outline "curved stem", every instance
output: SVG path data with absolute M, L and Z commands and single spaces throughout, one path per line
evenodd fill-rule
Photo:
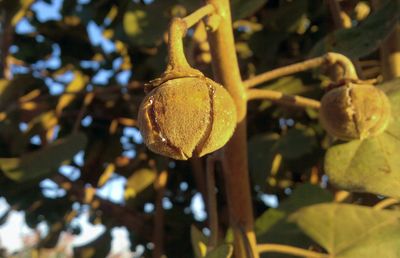
M 330 52 L 323 56 L 311 59 L 298 63 L 275 69 L 261 74 L 244 81 L 244 85 L 249 88 L 260 84 L 269 81 L 276 79 L 280 77 L 289 75 L 319 67 L 323 65 L 328 65 L 337 64 L 341 65 L 344 69 L 344 73 L 343 77 L 347 79 L 352 79 L 359 80 L 354 66 L 350 59 L 343 55 L 338 53 L 334 53 Z
M 186 33 L 187 29 L 186 23 L 182 19 L 178 18 L 174 18 L 171 22 L 169 29 L 168 38 L 168 63 L 166 71 L 170 71 L 178 69 L 187 68 L 191 68 L 187 61 L 184 53 L 183 38 Z
M 211 4 L 206 4 L 198 9 L 194 12 L 183 18 L 182 19 L 186 24 L 187 28 L 191 27 L 197 23 L 205 17 L 211 14 L 215 11 L 215 7 Z
M 257 246 L 258 251 L 261 253 L 268 252 L 272 252 L 283 253 L 292 255 L 300 257 L 315 258 L 328 258 L 329 256 L 328 254 L 320 253 L 295 247 L 277 244 L 261 244 Z
M 327 0 L 327 4 L 329 8 L 332 18 L 333 18 L 336 29 L 343 29 L 347 28 L 347 29 L 352 27 L 351 20 L 345 12 L 343 12 L 341 7 L 339 1 L 335 0 Z M 359 76 L 363 79 L 364 79 L 364 75 L 365 75 L 363 71 L 359 60 L 357 59 L 353 59 L 350 61 L 352 61 L 354 65 Z
M 168 38 L 168 63 L 167 67 L 166 72 L 174 71 L 189 70 L 193 70 L 188 63 L 184 53 L 183 38 L 186 34 L 188 28 L 194 25 L 206 16 L 211 14 L 216 10 L 212 4 L 207 4 L 184 18 L 173 18 L 170 25 L 169 29 Z
M 303 97 L 299 96 L 287 95 L 282 93 L 278 91 L 259 89 L 249 89 L 247 92 L 248 100 L 263 99 L 271 101 L 277 103 L 281 104 L 294 106 L 307 108 L 308 107 L 316 109 L 320 109 L 320 102 L 316 100 Z

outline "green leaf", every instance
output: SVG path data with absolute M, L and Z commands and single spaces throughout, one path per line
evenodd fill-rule
M 42 178 L 47 176 L 54 172 L 54 169 L 61 165 L 65 161 L 70 160 L 76 153 L 84 148 L 86 144 L 86 136 L 81 133 L 77 133 L 56 141 L 41 149 L 30 153 L 25 154 L 20 158 L 0 158 L 0 167 L 6 176 L 15 181 L 22 182 L 34 179 Z
M 170 18 L 166 9 L 172 5 L 166 1 L 155 1 L 157 2 L 147 5 L 139 5 L 132 2 L 129 5 L 128 9 L 125 14 L 123 20 L 123 26 L 124 30 L 130 41 L 132 45 L 139 46 L 152 46 L 160 43 L 164 32 L 167 30 Z
M 332 203 L 330 204 L 320 204 L 304 208 L 293 214 L 289 219 L 294 222 L 309 236 L 328 251 L 331 258 L 353 258 L 357 257 L 370 258 L 382 257 L 389 258 L 396 258 L 400 252 L 400 211 L 376 210 L 372 208 L 354 205 Z
M 284 158 L 289 159 L 296 159 L 300 158 L 304 155 L 311 153 L 316 146 L 315 134 L 313 130 L 307 130 L 294 128 L 289 130 L 279 141 L 278 151 Z
M 278 8 L 271 8 L 266 10 L 265 18 L 263 19 L 263 23 L 267 28 L 275 30 L 288 35 L 288 32 L 296 32 L 301 24 L 302 18 L 307 17 L 307 13 L 309 4 L 309 0 L 297 0 L 295 1 L 280 1 Z
M 249 162 L 250 172 L 254 183 L 264 187 L 265 181 L 271 170 L 274 157 L 278 154 L 282 155 L 282 156 L 285 161 L 298 159 L 308 154 L 311 154 L 316 146 L 316 141 L 314 132 L 311 129 L 307 130 L 299 128 L 292 128 L 285 134 L 281 136 L 275 133 L 270 133 L 258 135 L 255 136 L 249 140 Z
M 191 239 L 192 245 L 195 255 L 196 258 L 200 258 L 205 256 L 207 251 L 207 246 L 208 240 L 206 236 L 198 229 L 193 225 L 191 225 Z
M 18 47 L 18 51 L 12 54 L 16 58 L 25 62 L 31 63 L 35 63 L 39 60 L 46 59 L 51 56 L 52 51 L 53 51 L 51 42 L 47 41 L 40 42 L 36 39 L 34 35 L 28 35 L 14 34 L 14 44 Z M 34 48 L 29 47 L 33 45 L 38 46 Z
M 228 258 L 232 257 L 233 252 L 233 248 L 231 245 L 227 244 L 222 244 L 210 252 L 204 257 L 207 258 Z
M 257 218 L 254 225 L 256 234 L 261 235 L 265 233 L 281 220 L 286 217 L 287 213 L 278 209 L 270 208 L 260 216 Z
M 9 107 L 13 104 L 15 105 L 16 101 L 21 97 L 31 91 L 37 89 L 41 90 L 47 88 L 42 80 L 35 78 L 29 74 L 24 74 L 20 75 L 16 75 L 12 80 L 8 80 L 0 79 L 0 110 L 3 111 Z
M 245 18 L 253 14 L 254 13 L 264 5 L 266 4 L 267 0 L 232 0 L 231 3 L 232 16 L 232 20 L 237 20 Z
M 382 89 L 386 90 L 391 103 L 392 111 L 392 120 L 385 132 L 377 136 L 362 140 L 358 140 L 338 143 L 329 148 L 325 157 L 325 170 L 331 182 L 344 189 L 355 191 L 369 192 L 379 194 L 396 197 L 400 197 L 400 159 L 397 158 L 397 154 L 400 153 L 400 84 L 398 80 L 382 85 Z
M 324 202 L 329 202 L 333 200 L 332 194 L 324 189 L 323 189 L 318 186 L 306 183 L 299 186 L 293 191 L 291 195 L 280 204 L 277 209 L 271 208 L 262 214 L 255 222 L 255 231 L 256 235 L 261 235 L 268 232 L 272 225 L 273 227 L 274 222 L 277 222 L 283 218 L 288 214 L 295 211 L 300 208 L 311 205 Z
M 69 24 L 63 21 L 58 21 L 50 20 L 45 22 L 38 24 L 36 28 L 40 34 L 44 36 L 48 39 L 57 43 L 61 49 L 61 59 L 67 59 L 74 62 L 82 60 L 89 60 L 93 57 L 95 53 L 94 48 L 91 44 L 87 30 L 85 25 L 79 22 L 75 24 L 76 23 Z
M 258 135 L 252 137 L 249 141 L 248 146 L 249 167 L 252 179 L 255 185 L 259 185 L 264 188 L 266 179 L 269 174 L 271 170 L 273 159 L 276 154 L 277 144 L 278 139 L 279 141 L 279 134 L 271 133 L 266 134 Z
M 277 209 L 270 208 L 255 220 L 255 232 L 257 237 L 257 241 L 261 243 L 275 243 L 296 246 L 306 248 L 311 244 L 311 240 L 306 237 L 296 224 L 287 222 L 287 218 L 289 214 L 303 207 L 319 203 L 328 202 L 333 200 L 332 194 L 326 190 L 319 187 L 319 186 L 308 184 L 303 184 L 296 188 L 290 196 L 280 204 L 280 205 Z M 273 257 L 289 257 L 285 255 L 277 254 Z M 266 255 L 264 256 L 268 257 L 270 256 Z
M 344 29 L 338 30 L 330 34 L 316 44 L 310 52 L 310 56 L 319 56 L 327 52 L 339 52 L 351 58 L 358 58 L 366 56 L 376 50 L 380 45 L 382 41 L 392 30 L 395 24 L 399 21 L 400 13 L 400 0 L 391 0 L 386 2 L 387 4 L 377 11 L 369 16 L 366 20 L 362 22 L 359 26 L 348 29 Z
M 289 213 L 293 212 L 302 207 L 311 205 L 324 202 L 329 202 L 333 201 L 333 194 L 328 191 L 322 188 L 317 185 L 313 185 L 308 183 L 304 183 L 296 188 L 290 196 L 290 197 L 283 202 L 279 207 L 279 209 Z
M 134 198 L 140 193 L 151 185 L 152 185 L 157 176 L 157 172 L 153 170 L 145 168 L 136 171 L 129 177 L 127 183 L 125 193 L 125 197 L 130 198 Z

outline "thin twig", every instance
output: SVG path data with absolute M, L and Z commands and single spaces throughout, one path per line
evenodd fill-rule
M 165 193 L 166 186 L 168 178 L 168 171 L 164 170 L 159 173 L 154 184 L 155 189 L 156 193 L 155 210 L 154 220 L 153 239 L 154 247 L 153 254 L 153 258 L 159 258 L 163 256 L 164 250 L 164 210 L 162 204 Z
M 326 258 L 330 256 L 328 254 L 320 253 L 295 247 L 277 244 L 261 244 L 257 246 L 258 251 L 261 253 L 268 252 L 272 252 L 283 253 L 292 255 L 300 257 L 315 258 Z
M 215 166 L 217 159 L 215 155 L 212 155 L 207 158 L 206 169 L 206 181 L 207 193 L 208 215 L 209 227 L 211 232 L 210 239 L 209 237 L 207 252 L 212 251 L 217 246 L 218 242 L 218 215 L 216 199 L 215 184 Z
M 188 29 L 197 23 L 205 17 L 211 14 L 215 11 L 215 7 L 211 4 L 206 4 L 198 9 L 194 12 L 183 18 L 182 18 L 186 25 Z
M 399 204 L 400 202 L 400 200 L 393 198 L 388 198 L 386 199 L 385 199 L 379 202 L 375 205 L 374 204 L 373 209 L 378 210 L 380 210 L 396 204 Z
M 323 56 L 311 59 L 298 63 L 279 68 L 260 74 L 249 79 L 243 82 L 246 87 L 250 88 L 265 82 L 273 80 L 283 76 L 285 76 L 308 70 L 319 67 L 323 65 L 328 65 L 337 64 L 341 65 L 344 69 L 344 73 L 343 77 L 347 79 L 358 79 L 358 77 L 354 66 L 350 59 L 343 55 L 338 53 L 334 53 L 330 52 Z
M 321 108 L 320 107 L 320 102 L 316 100 L 303 97 L 295 95 L 287 95 L 282 93 L 282 92 L 270 90 L 262 89 L 248 89 L 247 94 L 248 100 L 263 99 L 271 101 L 276 103 L 293 106 L 307 108 L 307 107 L 317 109 Z

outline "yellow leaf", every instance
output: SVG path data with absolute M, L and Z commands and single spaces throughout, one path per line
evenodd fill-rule
M 135 126 L 137 124 L 136 121 L 136 120 L 128 118 L 118 118 L 118 122 L 123 125 L 126 126 Z
M 77 96 L 73 93 L 77 93 L 83 90 L 88 80 L 88 77 L 81 72 L 79 71 L 75 71 L 74 74 L 74 78 L 67 87 L 66 90 L 67 93 L 61 96 L 57 105 L 56 110 L 57 114 L 60 114 L 62 110 L 70 104 L 76 97 Z
M 111 39 L 114 35 L 114 30 L 110 29 L 107 29 L 103 31 L 103 36 L 104 38 Z
M 109 128 L 109 133 L 112 134 L 113 134 L 117 131 L 118 127 L 118 120 L 115 119 L 113 120 L 112 121 Z
M 95 195 L 96 191 L 96 188 L 91 187 L 87 187 L 85 190 L 84 203 L 90 203 L 93 199 Z
M 64 19 L 64 23 L 70 26 L 76 26 L 80 24 L 81 22 L 80 18 L 77 16 L 65 16 Z
M 144 190 L 148 187 L 152 185 L 155 180 L 157 175 L 156 171 L 150 169 L 144 168 L 134 172 L 133 175 L 128 178 L 126 191 L 125 192 L 125 197 L 126 199 L 134 197 L 136 197 L 136 195 Z
M 27 102 L 35 98 L 40 95 L 40 90 L 38 89 L 36 89 L 19 98 L 19 101 L 22 102 Z
M 118 13 L 118 7 L 115 5 L 113 5 L 106 17 L 106 19 L 110 19 L 108 20 L 113 21 L 116 17 Z
M 5 112 L 0 112 L 0 121 L 2 121 L 6 119 L 7 115 Z
M 98 181 L 98 187 L 100 187 L 104 185 L 110 178 L 115 170 L 115 166 L 112 162 L 112 164 L 108 164 L 104 171 L 100 177 Z
M 25 102 L 27 103 L 23 103 L 21 104 L 21 108 L 22 110 L 26 110 L 30 111 L 33 110 L 37 107 L 37 103 L 33 102 Z

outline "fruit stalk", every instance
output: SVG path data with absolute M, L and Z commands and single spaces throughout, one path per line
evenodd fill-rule
M 320 101 L 295 95 L 288 95 L 278 91 L 262 89 L 250 89 L 247 91 L 248 99 L 248 100 L 252 100 L 261 99 L 268 100 L 272 102 L 280 104 L 293 106 L 305 108 L 310 108 L 319 109 L 320 107 Z

